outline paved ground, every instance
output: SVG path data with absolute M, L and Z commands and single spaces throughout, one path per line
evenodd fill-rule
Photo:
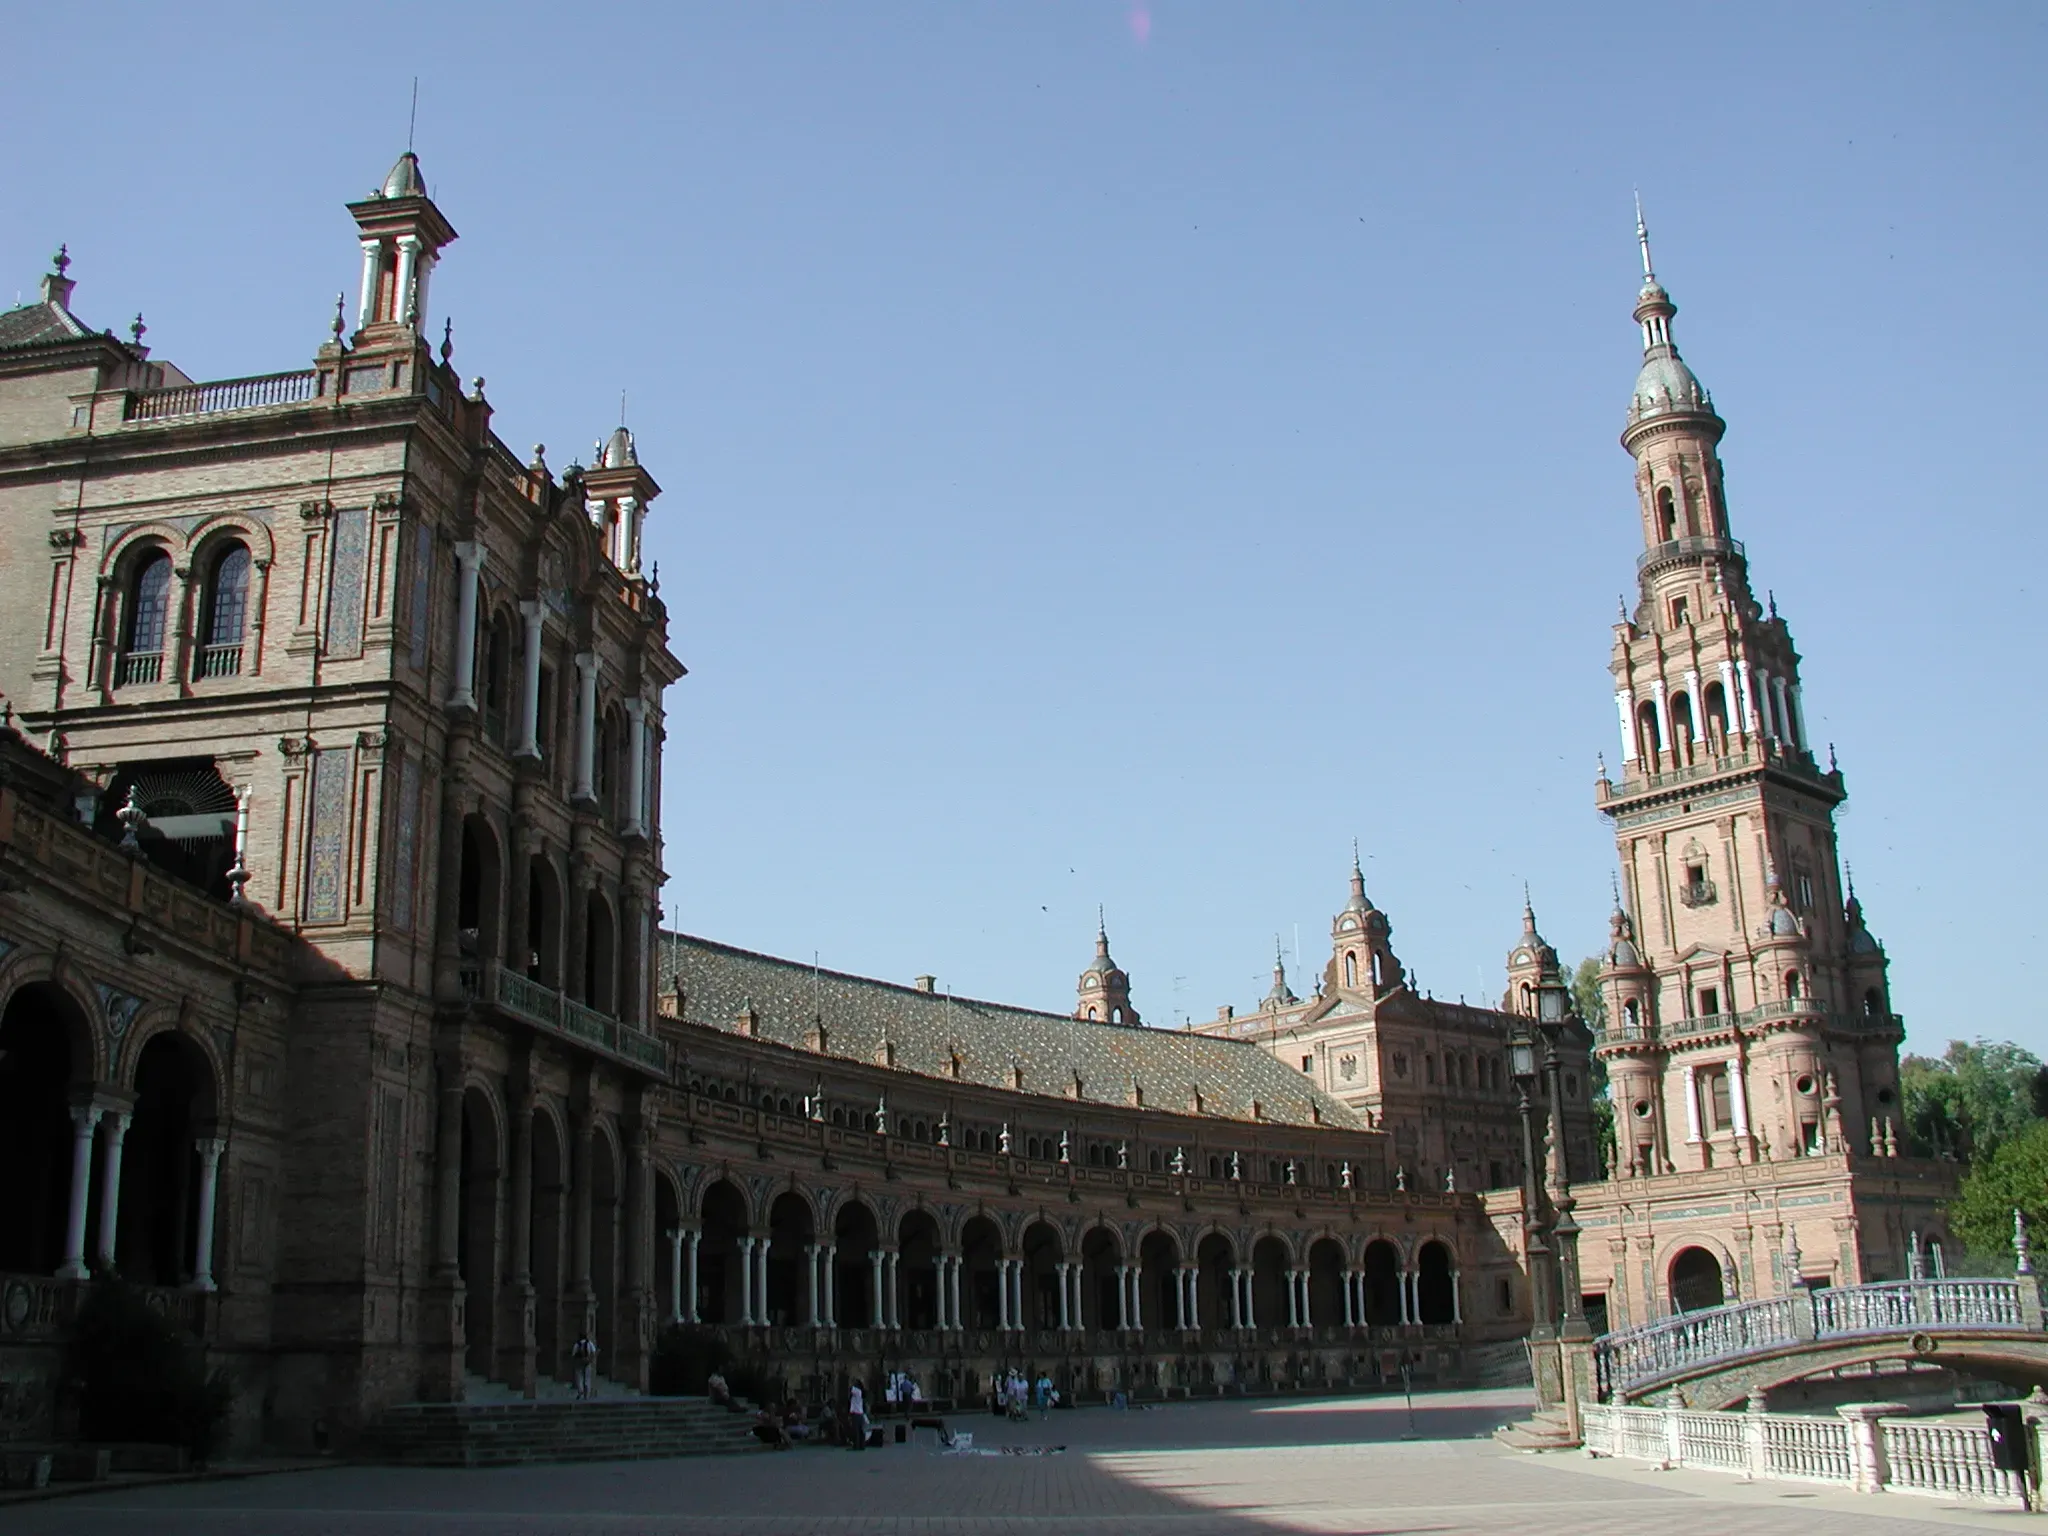
M 1524 1407 L 1515 1393 L 1435 1395 L 1418 1405 L 1415 1441 L 1399 1399 L 1183 1405 L 1125 1414 L 1089 1409 L 1015 1427 L 985 1416 L 958 1421 L 980 1448 L 1067 1446 L 1060 1455 L 940 1455 L 930 1444 L 859 1453 L 819 1449 L 684 1460 L 477 1471 L 336 1467 L 239 1481 L 134 1490 L 0 1509 L 0 1536 L 398 1536 L 585 1533 L 597 1536 L 932 1536 L 953 1532 L 1079 1536 L 1251 1536 L 1280 1532 L 1361 1533 L 1384 1536 L 1506 1531 L 1515 1536 L 1670 1536 L 1738 1530 L 1745 1536 L 1874 1536 L 1905 1536 L 1989 1525 L 2048 1533 L 2048 1520 L 1897 1496 L 1860 1496 L 1560 1455 L 1520 1457 L 1493 1444 L 1489 1431 Z

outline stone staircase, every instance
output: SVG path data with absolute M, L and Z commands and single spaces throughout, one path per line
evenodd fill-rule
M 752 1415 L 716 1407 L 699 1398 L 651 1398 L 619 1395 L 579 1401 L 567 1396 L 527 1400 L 508 1396 L 504 1400 L 401 1404 L 385 1410 L 367 1429 L 362 1450 L 373 1459 L 407 1465 L 454 1466 L 497 1466 L 544 1462 L 650 1459 L 740 1452 L 761 1447 L 751 1430 Z
M 1517 1451 L 1533 1452 L 1576 1448 L 1582 1442 L 1570 1432 L 1563 1409 L 1545 1409 L 1538 1411 L 1528 1420 L 1498 1428 L 1493 1435 L 1497 1442 Z

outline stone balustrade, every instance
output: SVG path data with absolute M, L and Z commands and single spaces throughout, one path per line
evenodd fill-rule
M 1906 1493 L 2024 1508 L 2025 1496 L 2018 1475 L 1994 1467 L 1990 1434 L 1980 1425 L 1900 1417 L 1901 1404 L 1845 1404 L 1835 1417 L 1588 1404 L 1583 1407 L 1584 1447 L 1589 1453 L 1764 1479 L 1830 1484 L 1871 1493 Z

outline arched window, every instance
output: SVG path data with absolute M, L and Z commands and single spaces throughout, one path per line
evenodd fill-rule
M 118 684 L 153 683 L 162 680 L 164 648 L 167 630 L 172 569 L 169 555 L 161 550 L 151 550 L 136 561 L 125 589 L 125 607 L 122 623 Z
M 1794 970 L 1786 973 L 1784 980 L 1784 989 L 1787 1000 L 1794 1001 L 1799 1000 L 1802 995 L 1802 984 L 1800 974 Z
M 1672 492 L 1669 486 L 1658 487 L 1656 495 L 1660 536 L 1666 542 L 1679 538 L 1678 517 Z
M 202 641 L 193 674 L 200 679 L 240 674 L 243 664 L 244 639 L 248 613 L 248 592 L 251 558 L 247 546 L 236 540 L 223 546 L 212 561 L 205 588 L 201 628 Z
M 485 634 L 483 648 L 483 708 L 485 735 L 500 747 L 506 744 L 508 727 L 512 712 L 514 628 L 509 614 L 501 612 L 490 623 Z
M 1870 989 L 1864 994 L 1863 1003 L 1863 1010 L 1866 1017 L 1875 1019 L 1882 1016 L 1883 1010 L 1881 993 L 1875 989 Z
M 1725 754 L 1729 730 L 1729 715 L 1726 691 L 1719 682 L 1708 684 L 1704 692 L 1705 729 L 1712 750 L 1719 754 Z
M 1654 701 L 1644 701 L 1637 708 L 1637 742 L 1639 754 L 1654 769 L 1662 747 L 1662 734 Z
M 1357 978 L 1355 953 L 1347 952 L 1344 957 L 1344 972 L 1345 984 L 1347 988 L 1355 988 Z
M 1375 951 L 1371 957 L 1371 976 L 1373 985 L 1377 988 L 1388 984 L 1382 955 Z
M 1672 745 L 1674 758 L 1681 764 L 1691 762 L 1693 742 L 1696 732 L 1694 727 L 1692 704 L 1688 694 L 1676 691 L 1670 698 L 1669 709 L 1672 726 Z

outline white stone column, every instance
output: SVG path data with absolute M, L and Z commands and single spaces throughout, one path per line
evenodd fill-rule
M 671 1249 L 671 1274 L 669 1322 L 679 1324 L 686 1320 L 683 1310 L 683 1230 L 679 1228 L 670 1228 L 667 1234 Z
M 1720 678 L 1723 690 L 1724 711 L 1727 715 L 1727 733 L 1731 736 L 1742 730 L 1742 722 L 1740 714 L 1733 662 L 1726 657 L 1719 662 Z
M 1085 1330 L 1084 1301 L 1085 1269 L 1083 1261 L 1074 1261 L 1070 1267 L 1070 1279 L 1072 1287 L 1072 1329 L 1077 1332 Z
M 819 1249 L 815 1242 L 804 1246 L 806 1278 L 805 1288 L 806 1326 L 815 1329 L 820 1325 L 818 1286 L 818 1265 Z
M 899 1252 L 891 1249 L 885 1256 L 886 1288 L 886 1327 L 893 1331 L 901 1328 L 899 1285 Z
M 1191 1327 L 1193 1270 L 1191 1266 L 1181 1265 L 1176 1272 L 1174 1325 L 1177 1330 L 1185 1332 Z
M 702 1232 L 692 1229 L 686 1235 L 687 1254 L 684 1298 L 685 1320 L 693 1324 L 700 1321 L 698 1310 L 699 1282 L 699 1245 Z
M 1355 1303 L 1355 1274 L 1348 1269 L 1342 1272 L 1343 1322 L 1345 1328 L 1350 1329 L 1357 1326 L 1357 1317 Z
M 624 567 L 626 574 L 636 575 L 640 572 L 646 501 L 638 496 L 626 499 L 627 519 L 627 561 Z
M 947 1274 L 947 1295 L 950 1330 L 958 1333 L 964 1328 L 961 1303 L 961 1276 L 963 1259 L 960 1254 L 949 1256 Z
M 1462 1326 L 1461 1271 L 1454 1268 L 1451 1273 L 1451 1297 L 1453 1304 L 1453 1324 Z
M 597 658 L 593 653 L 585 652 L 575 656 L 578 684 L 574 797 L 585 802 L 594 798 L 594 773 L 595 767 Z
M 515 756 L 539 757 L 539 688 L 543 639 L 544 604 L 537 599 L 519 602 L 524 631 L 520 725 Z
M 478 580 L 482 559 L 482 548 L 475 540 L 463 540 L 453 546 L 457 564 L 457 612 L 453 679 L 446 705 L 451 708 L 475 709 L 475 672 L 477 629 Z
M 1681 1088 L 1684 1099 L 1688 1144 L 1697 1144 L 1701 1139 L 1701 1121 L 1697 1081 L 1697 1069 L 1694 1063 L 1686 1063 L 1683 1069 Z
M 1144 1327 L 1143 1308 L 1143 1270 L 1141 1261 L 1131 1266 L 1128 1326 L 1132 1332 L 1142 1332 Z
M 115 1259 L 123 1148 L 126 1133 L 132 1120 L 132 1112 L 115 1110 L 109 1111 L 102 1123 L 106 1138 L 101 1163 L 101 1197 L 97 1255 L 102 1264 L 111 1267 Z
M 1653 693 L 1655 714 L 1657 718 L 1662 746 L 1665 753 L 1674 753 L 1676 745 L 1673 734 L 1666 684 L 1662 676 L 1653 680 Z
M 1753 737 L 1759 733 L 1759 721 L 1751 684 L 1751 668 L 1746 661 L 1737 667 L 1736 674 L 1743 730 L 1746 736 Z
M 1799 745 L 1806 750 L 1811 750 L 1811 743 L 1803 716 L 1803 708 L 1800 685 L 1794 681 L 1788 687 L 1787 694 L 1790 710 L 1790 720 Z
M 192 1289 L 211 1293 L 216 1287 L 213 1268 L 215 1245 L 214 1231 L 219 1165 L 227 1144 L 225 1138 L 202 1138 L 194 1144 L 199 1154 L 200 1184 L 195 1223 L 195 1262 Z
M 1404 1268 L 1399 1275 L 1400 1323 L 1406 1326 L 1415 1320 L 1410 1301 L 1410 1282 L 1412 1277 L 1409 1271 Z
M 1616 692 L 1615 698 L 1619 719 L 1623 763 L 1635 762 L 1637 756 L 1635 738 L 1633 691 L 1625 688 Z
M 1070 1301 L 1070 1271 L 1072 1266 L 1067 1261 L 1060 1261 L 1056 1267 L 1059 1290 L 1058 1326 L 1062 1332 L 1070 1331 L 1073 1325 Z
M 883 1294 L 884 1258 L 880 1250 L 871 1250 L 869 1254 L 871 1270 L 871 1301 L 869 1326 L 878 1330 L 884 1327 Z
M 757 1323 L 765 1326 L 771 1322 L 769 1302 L 769 1261 L 771 1250 L 771 1239 L 764 1237 L 760 1240 L 757 1253 L 758 1292 L 756 1310 Z
M 73 1105 L 71 1113 L 74 1129 L 73 1154 L 64 1258 L 57 1271 L 59 1278 L 75 1279 L 84 1277 L 88 1271 L 84 1259 L 85 1231 L 95 1128 L 103 1111 L 99 1104 Z
M 1756 702 L 1761 718 L 1762 729 L 1766 737 L 1775 740 L 1782 734 L 1777 727 L 1772 710 L 1772 679 L 1767 672 L 1758 667 L 1755 671 L 1755 684 Z
M 1729 1058 L 1726 1070 L 1729 1079 L 1733 1133 L 1738 1138 L 1748 1137 L 1750 1129 L 1745 1081 L 1745 1065 L 1741 1055 Z
M 1016 1328 L 1021 1331 L 1030 1328 L 1029 1312 L 1026 1303 L 1026 1268 L 1024 1258 L 1013 1259 L 1013 1283 L 1014 1289 L 1013 1316 Z
M 382 246 L 380 240 L 364 239 L 360 242 L 363 255 L 363 264 L 358 307 L 358 328 L 370 325 L 373 321 L 381 263 Z
M 414 280 L 418 267 L 418 260 L 423 244 L 417 236 L 408 234 L 399 237 L 397 243 L 399 253 L 396 276 L 396 295 L 394 307 L 394 319 L 401 324 L 412 323 L 417 317 L 416 295 L 414 289 Z
M 429 288 L 432 275 L 438 264 L 438 255 L 432 251 L 423 249 L 418 260 L 414 285 L 415 297 L 415 317 L 419 325 L 424 328 L 428 312 Z
M 1781 733 L 1789 746 L 1801 747 L 1805 745 L 1803 738 L 1796 728 L 1794 717 L 1790 708 L 1790 685 L 1784 676 L 1775 677 L 1777 717 L 1781 723 Z
M 1010 1315 L 1010 1293 L 1008 1281 L 1008 1259 L 999 1259 L 996 1268 L 998 1283 L 998 1314 L 996 1327 L 998 1331 L 1008 1331 L 1012 1325 Z
M 829 1243 L 823 1246 L 822 1309 L 823 1325 L 828 1328 L 838 1327 L 836 1312 L 836 1244 Z
M 620 830 L 626 836 L 641 836 L 645 833 L 644 812 L 645 789 L 644 776 L 646 734 L 646 704 L 644 698 L 634 697 L 623 701 L 623 708 L 628 722 L 628 751 L 626 767 L 626 795 Z
M 742 1265 L 742 1305 L 740 1322 L 742 1326 L 752 1326 L 755 1321 L 753 1314 L 753 1253 L 756 1240 L 751 1236 L 742 1236 L 738 1241 Z

